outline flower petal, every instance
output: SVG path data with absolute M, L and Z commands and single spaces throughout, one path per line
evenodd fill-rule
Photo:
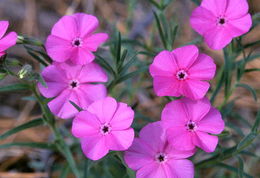
M 72 53 L 72 46 L 70 42 L 57 36 L 51 35 L 50 36 L 49 35 L 45 44 L 48 55 L 55 61 L 59 62 L 63 62 L 67 60 L 71 57 Z
M 206 152 L 214 152 L 215 149 L 218 143 L 218 137 L 216 136 L 210 135 L 204 132 L 198 131 L 196 131 L 196 133 L 193 137 L 193 142 L 195 145 L 199 147 Z
M 214 77 L 216 69 L 216 64 L 215 64 L 213 59 L 210 57 L 204 54 L 200 54 L 195 62 L 191 67 L 189 70 L 189 78 L 193 79 L 202 80 L 210 80 Z
M 55 24 L 54 25 L 51 32 L 52 36 L 55 36 L 60 38 L 61 39 L 67 40 L 71 42 L 76 36 L 77 38 L 78 33 L 77 24 L 73 16 L 69 15 L 66 15 L 59 19 L 57 23 Z
M 230 1 L 228 0 L 203 0 L 201 4 L 201 7 L 205 8 L 212 12 L 212 14 L 213 12 L 215 16 L 219 16 L 224 14 L 227 6 L 227 1 Z
M 92 62 L 95 58 L 95 57 L 89 50 L 84 48 L 78 47 L 79 48 L 75 48 L 73 53 L 71 57 L 71 62 L 75 64 L 82 65 L 88 64 L 88 63 Z
M 105 156 L 109 151 L 107 147 L 106 148 L 105 140 L 104 136 L 100 135 L 95 135 L 97 136 L 86 137 L 82 138 L 81 141 L 81 147 L 85 156 L 92 160 L 98 160 Z
M 0 21 L 0 39 L 3 37 L 7 30 L 8 29 L 9 23 L 8 21 Z
M 150 73 L 153 77 L 156 76 L 172 76 L 176 71 L 178 67 L 176 61 L 176 60 L 172 54 L 171 53 L 171 52 L 165 50 L 159 53 L 159 54 L 155 56 L 153 63 L 150 65 L 149 69 Z
M 189 69 L 190 66 L 194 63 L 198 56 L 199 52 L 198 48 L 194 45 L 188 45 L 175 49 L 170 53 L 174 55 L 180 69 Z
M 84 13 L 77 13 L 73 15 L 74 18 L 77 24 L 78 32 L 80 35 L 80 37 L 84 38 L 90 34 L 97 28 L 99 24 L 98 20 L 95 16 L 86 14 Z
M 1 39 L 0 40 L 0 52 L 2 52 L 6 50 L 12 46 L 14 46 L 16 43 L 17 38 L 17 34 L 15 32 L 11 32 L 9 33 Z
M 178 148 L 173 148 L 173 146 L 172 145 L 168 145 L 165 151 L 171 159 L 181 159 L 190 157 L 195 154 L 196 150 L 196 148 L 195 148 L 191 150 L 181 150 Z
M 68 101 L 71 101 L 78 105 L 79 105 L 79 103 L 78 99 L 76 95 L 73 91 L 69 90 L 64 90 L 61 94 L 48 103 L 48 107 L 50 108 L 51 112 L 55 114 L 57 116 L 63 119 L 68 119 L 74 117 L 77 112 L 78 114 L 78 110 Z
M 45 67 L 42 72 L 43 73 L 41 73 L 43 77 L 46 82 L 55 82 L 66 83 L 67 80 L 65 76 L 64 78 L 64 71 L 63 71 L 55 65 L 51 65 L 46 67 Z
M 214 28 L 216 28 L 216 18 L 214 14 L 212 14 L 212 12 L 202 7 L 197 7 L 192 13 L 191 17 L 190 18 L 190 23 L 193 29 L 201 35 L 205 34 L 208 30 L 210 30 Z
M 89 106 L 87 110 L 92 113 L 96 115 L 101 122 L 102 123 L 109 123 L 117 109 L 118 105 L 115 99 L 111 97 L 107 97 L 105 98 L 97 101 L 93 103 Z
M 179 89 L 180 87 L 180 82 L 173 76 L 169 77 L 161 76 L 155 76 L 153 81 L 153 85 L 155 93 L 159 96 L 172 96 L 179 97 L 180 95 Z
M 165 169 L 167 173 L 168 177 L 185 178 L 193 178 L 194 176 L 194 167 L 193 163 L 189 160 L 184 159 L 174 160 L 176 159 L 172 159 L 167 162 L 167 166 L 165 166 Z
M 183 95 L 194 100 L 197 100 L 203 98 L 206 94 L 210 86 L 211 85 L 207 82 L 204 82 L 204 81 L 188 79 L 187 81 L 183 82 L 182 89 Z
M 240 18 L 234 20 L 230 20 L 228 24 L 227 23 L 227 28 L 229 29 L 230 35 L 231 33 L 233 37 L 237 37 L 242 35 L 248 32 L 250 29 L 252 25 L 252 19 L 250 15 L 251 14 L 248 14 Z
M 247 14 L 248 12 L 248 4 L 247 0 L 229 0 L 228 3 L 226 10 L 226 11 L 225 15 L 230 18 L 232 18 L 232 19 L 241 17 Z
M 91 104 L 95 101 L 105 98 L 107 94 L 106 87 L 102 84 L 95 84 L 97 85 L 91 84 L 81 84 L 77 90 L 76 88 L 76 93 L 78 97 L 79 102 L 81 107 L 85 109 Z
M 221 27 L 214 28 L 208 31 L 204 34 L 204 38 L 206 43 L 211 49 L 218 50 L 222 49 L 229 44 L 232 40 L 232 35 L 227 28 L 221 26 Z
M 97 48 L 108 39 L 108 35 L 105 33 L 97 33 L 95 34 L 94 34 L 90 36 L 89 36 L 84 40 L 84 44 L 86 44 L 83 46 L 91 51 L 97 51 Z
M 167 131 L 167 138 L 169 142 L 172 146 L 174 149 L 183 150 L 192 150 L 196 147 L 195 146 L 192 141 L 192 134 L 194 133 L 188 132 L 184 125 L 183 127 L 180 126 L 173 126 L 175 127 L 170 127 Z
M 131 107 L 127 106 L 127 104 L 123 103 L 118 103 L 118 107 L 111 121 L 110 122 L 111 126 L 113 130 L 119 130 L 126 129 L 130 127 L 133 121 L 134 117 L 134 112 Z
M 95 82 L 107 82 L 108 78 L 105 72 L 98 64 L 94 63 L 90 63 L 88 64 L 83 66 L 78 77 L 80 83 Z
M 124 159 L 126 163 L 131 169 L 136 170 L 137 170 L 144 166 L 153 162 L 155 153 L 145 142 L 138 138 L 135 138 L 132 145 L 131 146 L 125 153 L 124 155 Z
M 40 92 L 43 96 L 47 98 L 51 98 L 56 96 L 60 94 L 61 92 L 67 88 L 68 88 L 68 85 L 64 84 L 66 83 L 50 82 L 46 82 L 47 86 L 47 87 L 44 86 L 40 83 L 38 83 L 38 87 Z
M 204 132 L 215 134 L 220 134 L 224 129 L 225 125 L 224 121 L 223 121 L 220 113 L 217 109 L 213 108 L 211 108 L 207 115 L 201 120 L 198 122 L 198 126 L 197 130 Z
M 99 131 L 100 127 L 100 123 L 96 116 L 92 114 L 87 111 L 81 111 L 81 112 L 77 114 L 72 123 L 72 132 L 73 136 L 77 137 L 78 138 L 87 137 L 96 135 L 100 134 Z
M 162 178 L 166 177 L 166 175 L 164 169 L 159 164 L 155 163 L 150 163 L 152 164 L 149 164 L 143 167 L 137 171 L 136 178 Z
M 106 143 L 107 147 L 111 150 L 115 150 L 120 151 L 127 150 L 131 145 L 134 139 L 134 130 L 131 128 L 124 130 L 112 130 L 111 133 L 106 136 Z

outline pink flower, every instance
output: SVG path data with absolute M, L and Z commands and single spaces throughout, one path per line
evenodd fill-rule
M 97 160 L 103 157 L 111 150 L 115 150 L 120 151 L 128 149 L 132 143 L 134 138 L 134 130 L 130 127 L 132 122 L 134 118 L 134 111 L 124 103 L 117 103 L 115 99 L 110 97 L 106 97 L 106 98 L 95 102 L 88 107 L 86 111 L 83 111 L 76 115 L 72 125 L 72 133 L 75 137 L 80 138 L 81 142 L 81 146 L 84 153 L 87 157 L 93 160 Z
M 224 121 L 222 120 L 220 112 L 211 106 L 209 101 L 206 97 L 200 100 L 194 101 L 187 98 L 181 98 L 183 99 L 173 101 L 167 104 L 163 110 L 162 115 L 162 121 L 164 126 L 168 128 L 167 133 L 168 140 L 172 146 L 185 150 L 193 149 L 197 146 L 207 152 L 213 152 L 218 144 L 218 137 L 209 134 L 220 134 L 224 129 Z
M 217 50 L 222 49 L 232 41 L 232 39 L 248 32 L 252 24 L 252 20 L 250 15 L 248 12 L 248 5 L 247 0 L 203 0 L 200 6 L 194 10 L 191 16 L 190 21 L 192 28 L 197 32 L 204 37 L 205 41 L 210 48 Z
M 47 87 L 42 86 L 39 82 L 38 87 L 41 93 L 41 94 L 47 98 L 55 98 L 49 102 L 48 105 L 51 111 L 52 112 L 59 117 L 65 119 L 73 117 L 78 111 L 69 101 L 73 102 L 79 106 L 84 109 L 96 100 L 98 100 L 106 97 L 106 87 L 102 84 L 91 84 L 97 82 L 107 82 L 107 76 L 100 66 L 94 63 L 90 63 L 84 66 L 78 65 L 73 65 L 69 63 L 55 63 L 47 67 L 42 71 L 42 75 L 47 85 Z
M 7 21 L 0 21 L 0 57 L 4 55 L 5 54 L 5 50 L 6 50 L 12 46 L 14 46 L 16 43 L 17 38 L 17 34 L 14 32 L 12 32 L 8 33 L 5 37 L 4 35 L 6 32 L 9 25 L 9 22 Z
M 190 160 L 184 159 L 192 156 L 195 152 L 195 150 L 183 151 L 178 150 L 170 146 L 167 141 L 165 131 L 161 126 L 161 122 L 155 122 L 147 125 L 140 131 L 139 138 L 135 138 L 132 146 L 125 153 L 124 158 L 127 165 L 132 169 L 137 171 L 136 177 L 139 178 L 194 178 L 194 168 L 193 164 Z
M 155 58 L 153 62 L 150 66 L 150 73 L 153 78 L 153 82 L 155 93 L 159 96 L 173 96 L 178 97 L 182 95 L 192 99 L 199 99 L 204 97 L 210 86 L 209 83 L 203 80 L 209 80 L 213 78 L 215 73 L 216 67 L 212 58 L 204 54 L 199 54 L 198 48 L 193 45 L 189 45 L 173 50 L 172 52 L 164 50 L 158 54 Z
M 64 16 L 53 26 L 50 37 L 49 35 L 46 42 L 46 47 L 48 55 L 55 61 L 59 62 L 63 62 L 69 60 L 70 60 L 75 64 L 81 64 L 81 65 L 89 63 L 94 60 L 95 56 L 91 53 L 96 51 L 99 45 L 100 45 L 107 40 L 108 36 L 106 33 L 100 33 L 92 34 L 98 26 L 98 19 L 94 16 L 82 13 L 75 13 L 77 14 Z

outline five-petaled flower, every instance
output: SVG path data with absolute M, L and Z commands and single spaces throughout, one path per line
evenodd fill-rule
M 131 145 L 133 141 L 134 137 L 134 130 L 130 127 L 133 121 L 134 117 L 134 111 L 128 106 L 124 103 L 117 103 L 115 99 L 111 97 L 107 97 L 104 99 L 96 101 L 89 106 L 85 111 L 78 113 L 73 121 L 72 127 L 72 131 L 73 135 L 81 140 L 81 146 L 84 153 L 87 157 L 93 160 L 97 160 L 103 157 L 111 150 L 115 150 L 120 151 L 127 150 Z
M 192 99 L 200 99 L 204 97 L 210 86 L 208 82 L 203 80 L 209 80 L 213 78 L 215 74 L 216 66 L 212 58 L 204 54 L 199 54 L 198 48 L 192 44 L 187 46 L 181 47 L 176 49 L 171 52 L 166 50 L 159 53 L 155 58 L 153 62 L 150 66 L 150 73 L 153 78 L 153 82 L 155 93 L 159 96 L 173 96 L 178 97 L 182 95 Z
M 162 127 L 161 122 L 155 122 L 147 125 L 140 131 L 139 138 L 135 138 L 133 143 L 131 147 L 125 152 L 124 158 L 127 165 L 132 169 L 137 171 L 136 178 L 168 178 L 172 177 L 185 178 L 194 178 L 194 168 L 193 164 L 190 160 L 184 159 L 193 155 L 196 150 L 177 150 L 176 147 L 172 147 L 167 141 L 165 129 Z
M 200 6 L 195 9 L 192 14 L 190 20 L 192 28 L 197 32 L 204 37 L 205 41 L 210 48 L 217 50 L 222 49 L 232 41 L 232 39 L 248 32 L 252 24 L 252 20 L 250 15 L 248 12 L 248 5 L 247 0 L 203 0 Z
M 207 152 L 213 152 L 218 144 L 218 137 L 209 134 L 220 134 L 224 129 L 224 122 L 219 111 L 211 106 L 209 101 L 206 97 L 196 101 L 185 98 L 173 101 L 167 104 L 163 110 L 161 119 L 162 117 L 163 126 L 167 128 L 167 135 L 169 143 L 174 147 L 185 150 L 193 149 L 197 146 Z
M 107 40 L 108 36 L 106 33 L 98 33 L 92 34 L 98 26 L 98 19 L 94 16 L 82 13 L 75 13 L 77 14 L 63 16 L 53 27 L 51 33 L 48 37 L 46 43 L 46 49 L 48 54 L 54 61 L 59 62 L 64 62 L 68 60 L 72 61 L 72 63 L 77 64 L 81 64 L 81 65 L 89 63 L 93 61 L 95 57 L 92 53 L 96 51 L 99 45 L 100 45 Z
M 5 54 L 5 50 L 6 50 L 12 46 L 14 46 L 16 43 L 17 38 L 17 34 L 14 32 L 12 32 L 8 33 L 5 37 L 4 35 L 6 32 L 9 25 L 9 22 L 7 21 L 0 21 L 0 57 L 4 55 Z
M 98 82 L 107 82 L 107 76 L 100 66 L 92 62 L 88 64 L 84 65 L 73 65 L 69 63 L 55 63 L 47 67 L 42 71 L 42 75 L 48 87 L 43 86 L 40 82 L 38 85 L 41 94 L 47 98 L 55 98 L 49 102 L 48 105 L 51 111 L 56 115 L 61 118 L 66 119 L 73 117 L 79 111 L 69 102 L 71 101 L 79 106 L 84 109 L 88 107 L 91 103 L 95 101 L 106 97 L 106 87 L 102 84 L 92 84 Z

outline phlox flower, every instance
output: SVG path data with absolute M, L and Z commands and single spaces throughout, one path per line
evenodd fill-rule
M 78 113 L 73 121 L 72 126 L 72 134 L 76 137 L 80 139 L 81 143 L 81 147 L 85 155 L 89 158 L 93 160 L 97 160 L 103 157 L 111 150 L 115 150 L 120 151 L 128 149 L 132 143 L 134 138 L 134 130 L 130 127 L 132 122 L 134 118 L 134 111 L 127 104 L 119 102 L 119 104 L 113 97 L 107 97 L 103 99 L 93 102 L 85 111 Z
M 190 20 L 191 25 L 194 30 L 204 37 L 205 42 L 209 47 L 213 49 L 218 50 L 223 48 L 231 42 L 233 38 L 240 36 L 248 32 L 252 24 L 252 20 L 250 15 L 248 12 L 248 5 L 247 0 L 203 0 L 200 6 L 195 9 L 192 13 Z
M 6 50 L 12 46 L 14 46 L 16 43 L 17 38 L 17 34 L 14 32 L 12 32 L 8 33 L 5 37 L 4 35 L 6 32 L 9 25 L 9 22 L 7 21 L 0 21 L 0 57 L 4 55 L 5 54 L 5 50 Z
M 159 96 L 173 96 L 178 97 L 182 95 L 192 99 L 199 99 L 204 97 L 210 86 L 205 80 L 211 80 L 215 74 L 216 66 L 212 58 L 204 54 L 199 54 L 198 48 L 194 45 L 189 45 L 182 47 L 178 48 L 170 52 L 165 50 L 161 52 L 155 57 L 153 62 L 150 66 L 149 70 L 153 78 L 153 84 L 155 92 Z
M 182 151 L 178 150 L 170 145 L 169 144 L 166 137 L 165 130 L 162 126 L 160 121 L 146 125 L 139 133 L 139 138 L 135 138 L 133 143 L 131 147 L 125 152 L 124 159 L 127 165 L 132 169 L 137 171 L 136 176 L 138 178 L 194 178 L 194 168 L 193 164 L 190 160 L 184 159 L 194 155 L 195 150 Z
M 99 46 L 100 45 L 107 40 L 108 36 L 106 33 L 97 33 L 93 34 L 99 24 L 98 19 L 94 16 L 82 13 L 75 13 L 77 14 L 63 16 L 53 27 L 51 33 L 48 37 L 46 43 L 46 49 L 48 54 L 54 61 L 59 62 L 64 62 L 69 60 L 75 64 L 85 64 L 89 63 L 94 60 L 95 56 L 91 53 L 96 51 Z
M 55 63 L 43 69 L 42 74 L 43 78 L 47 84 L 47 88 L 40 83 L 38 83 L 38 87 L 41 94 L 47 98 L 54 98 L 48 104 L 49 109 L 50 107 L 51 112 L 61 118 L 66 119 L 73 117 L 79 111 L 69 102 L 71 101 L 79 106 L 84 109 L 96 100 L 98 100 L 106 97 L 106 87 L 102 84 L 92 84 L 95 82 L 107 82 L 107 76 L 100 66 L 94 63 L 90 63 L 85 65 L 73 65 L 69 63 Z
M 197 146 L 207 152 L 213 152 L 218 144 L 218 137 L 209 134 L 220 134 L 224 129 L 224 122 L 219 111 L 212 107 L 208 99 L 204 98 L 200 100 L 195 101 L 187 98 L 181 98 L 183 99 L 172 101 L 166 105 L 162 112 L 162 117 L 163 126 L 168 128 L 167 133 L 168 140 L 172 146 L 185 150 L 193 149 Z

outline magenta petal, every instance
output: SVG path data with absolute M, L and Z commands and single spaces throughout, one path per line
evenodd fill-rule
M 217 109 L 213 108 L 211 108 L 209 112 L 203 119 L 198 122 L 198 126 L 197 130 L 209 133 L 216 134 L 220 134 L 224 129 L 225 125 L 224 121 L 223 121 L 220 113 Z
M 69 82 L 71 80 L 78 79 L 78 77 L 83 67 L 82 65 L 75 65 L 68 61 L 62 63 L 54 62 L 54 66 L 56 66 L 56 68 L 60 70 L 60 75 L 62 75 L 65 79 L 66 77 L 66 82 Z
M 228 3 L 228 5 L 226 9 L 226 13 L 225 15 L 230 18 L 235 19 L 233 18 L 238 18 L 244 16 L 246 13 L 247 15 L 248 9 L 248 4 L 247 0 L 229 0 Z
M 46 82 L 53 82 L 62 83 L 66 83 L 67 80 L 65 76 L 64 75 L 64 71 L 60 70 L 60 68 L 59 68 L 55 65 L 50 65 L 43 69 L 42 73 L 41 73 L 43 77 Z
M 183 127 L 179 126 L 180 127 L 172 127 L 167 130 L 167 137 L 169 142 L 173 147 L 173 148 L 181 150 L 192 150 L 196 147 L 195 146 L 192 141 L 192 134 L 194 134 L 186 130 L 186 128 L 184 125 Z
M 95 34 L 90 35 L 92 36 L 88 36 L 84 42 L 85 45 L 84 46 L 91 51 L 96 51 L 98 47 L 108 39 L 108 35 L 105 33 L 97 33 Z
M 204 37 L 205 41 L 210 48 L 215 50 L 219 50 L 222 49 L 229 44 L 232 40 L 232 35 L 228 29 L 224 27 L 222 29 L 222 27 L 220 28 L 215 28 L 211 30 L 210 30 L 204 34 Z
M 117 109 L 118 105 L 115 99 L 111 97 L 106 97 L 105 99 L 101 100 L 99 100 L 95 102 L 88 107 L 88 111 L 94 114 L 98 117 L 102 124 L 103 123 L 109 123 Z
M 193 64 L 189 70 L 189 76 L 191 79 L 204 80 L 210 80 L 214 77 L 216 69 L 216 65 L 211 57 L 208 56 L 204 54 L 200 54 L 194 64 Z
M 109 151 L 107 147 L 106 148 L 105 139 L 102 135 L 95 135 L 97 136 L 86 137 L 81 139 L 81 147 L 86 157 L 93 160 L 98 160 L 105 156 Z
M 40 92 L 43 96 L 47 98 L 51 98 L 56 96 L 60 94 L 61 92 L 67 88 L 69 88 L 67 87 L 69 86 L 64 83 L 50 82 L 46 82 L 47 86 L 47 87 L 44 86 L 40 83 L 38 83 L 38 87 Z
M 90 63 L 88 64 L 83 66 L 78 77 L 79 81 L 79 82 L 83 83 L 90 82 L 105 82 L 109 79 L 108 78 L 105 72 L 98 64 L 94 63 Z
M 199 147 L 206 152 L 214 152 L 215 149 L 218 143 L 218 137 L 216 136 L 210 135 L 204 132 L 198 131 L 197 130 L 195 135 L 193 135 L 193 143 L 197 146 Z
M 71 57 L 72 47 L 71 42 L 56 36 L 50 35 L 47 39 L 46 44 L 45 44 L 48 55 L 55 61 L 59 62 L 63 62 L 67 60 Z
M 9 22 L 7 21 L 0 21 L 0 39 L 3 37 L 6 32 L 9 25 Z
M 136 178 L 166 178 L 166 175 L 164 169 L 159 164 L 155 163 L 150 163 L 152 164 L 149 164 L 143 167 L 137 171 Z
M 80 85 L 76 92 L 79 100 L 80 106 L 85 109 L 91 104 L 95 101 L 105 98 L 107 93 L 105 86 L 102 84 L 95 84 L 97 85 L 91 84 L 83 84 L 81 85 Z
M 134 117 L 134 112 L 131 107 L 128 107 L 127 104 L 123 103 L 118 103 L 117 111 L 115 113 L 111 121 L 110 122 L 111 125 L 113 130 L 119 130 L 126 129 L 130 127 L 133 121 Z
M 231 33 L 233 37 L 237 37 L 242 35 L 243 34 L 247 33 L 250 29 L 252 25 L 252 19 L 250 15 L 251 14 L 248 14 L 240 18 L 234 20 L 230 20 L 229 23 L 228 25 L 227 23 L 227 28 L 229 29 L 230 35 Z
M 166 169 L 165 169 L 169 176 L 167 177 L 180 178 L 194 178 L 194 166 L 192 162 L 190 160 L 182 159 L 178 160 L 172 159 L 167 162 L 167 164 Z
M 166 151 L 171 158 L 174 159 L 181 159 L 191 157 L 196 152 L 196 148 L 195 148 L 191 150 L 181 150 L 178 148 L 173 148 L 173 147 L 169 145 L 166 150 Z
M 62 38 L 60 39 L 65 39 L 69 41 L 72 41 L 78 34 L 77 24 L 73 16 L 69 15 L 65 15 L 67 16 L 63 16 L 53 27 L 51 33 L 54 36 Z
M 183 103 L 182 100 L 176 100 L 167 104 L 164 108 L 162 112 L 162 114 L 161 118 L 163 122 L 168 122 L 166 123 L 170 126 L 185 126 L 186 122 L 187 124 L 188 119 L 186 107 Z
M 127 150 L 131 145 L 133 141 L 134 137 L 134 130 L 131 128 L 124 130 L 112 130 L 111 133 L 106 136 L 106 143 L 107 147 L 111 150 L 115 150 L 120 151 Z
M 0 57 L 6 54 L 5 52 L 0 52 Z
M 230 1 L 228 0 L 203 0 L 201 4 L 202 7 L 205 8 L 214 13 L 215 16 L 223 15 L 224 11 L 225 12 L 227 5 L 227 1 Z
M 197 7 L 192 13 L 191 17 L 190 18 L 190 22 L 193 29 L 201 35 L 205 34 L 208 30 L 210 30 L 214 28 L 216 28 L 216 17 L 208 10 L 202 7 Z
M 57 116 L 63 119 L 68 119 L 74 117 L 77 112 L 78 114 L 78 111 L 69 101 L 75 102 L 74 103 L 79 105 L 79 103 L 76 95 L 73 91 L 69 90 L 64 90 L 61 94 L 48 103 L 48 107 L 50 108 L 51 112 L 55 114 Z
M 85 37 L 89 35 L 91 33 L 97 28 L 99 24 L 98 20 L 95 16 L 86 14 L 84 13 L 77 13 L 73 15 L 74 18 L 77 23 L 77 27 L 80 34 L 80 37 L 84 38 Z
M 80 138 L 90 136 L 98 135 L 99 133 L 100 127 L 100 123 L 96 117 L 96 116 L 92 114 L 87 111 L 80 111 L 82 112 L 78 113 L 72 123 L 72 132 L 73 136 Z
M 180 69 L 189 69 L 190 66 L 194 63 L 198 56 L 199 52 L 198 48 L 194 45 L 188 45 L 175 49 L 170 53 L 174 55 Z
M 172 54 L 171 53 L 171 52 L 165 50 L 161 52 L 156 56 L 155 57 L 153 62 L 150 66 L 149 69 L 150 73 L 153 77 L 156 76 L 166 76 L 171 77 L 176 71 L 178 67 L 176 61 L 176 60 Z
M 185 98 L 181 99 L 182 103 L 186 106 L 183 107 L 186 108 L 187 117 L 190 119 L 188 120 L 192 120 L 196 122 L 200 121 L 210 110 L 211 106 L 210 102 L 205 96 L 203 99 L 197 100 L 191 100 L 187 98 Z
M 17 38 L 17 34 L 15 32 L 11 32 L 5 36 L 1 39 L 0 40 L 0 50 L 1 52 L 4 51 L 12 46 L 14 46 L 16 43 Z
M 183 95 L 194 100 L 197 100 L 203 98 L 206 94 L 210 86 L 208 82 L 201 81 L 199 80 L 194 80 L 190 79 L 184 82 L 183 81 L 182 89 Z
M 75 63 L 73 64 L 83 65 L 87 64 L 91 62 L 95 59 L 95 56 L 87 49 L 79 47 L 79 48 L 74 49 L 74 51 L 71 57 L 71 62 Z
M 172 96 L 179 97 L 180 95 L 179 89 L 180 87 L 180 83 L 176 78 L 175 76 L 167 77 L 155 76 L 153 82 L 154 89 L 155 93 L 159 96 Z
M 144 166 L 153 162 L 154 161 L 154 157 L 153 157 L 155 153 L 153 152 L 151 148 L 140 139 L 139 138 L 135 138 L 132 145 L 131 146 L 125 153 L 124 155 L 124 159 L 126 163 L 131 169 L 136 170 L 137 170 Z

